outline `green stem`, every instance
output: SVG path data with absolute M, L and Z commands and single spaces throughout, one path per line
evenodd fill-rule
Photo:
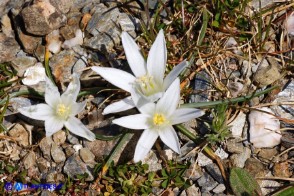
M 22 96 L 30 96 L 35 97 L 39 99 L 44 99 L 44 93 L 41 93 L 34 90 L 21 90 L 23 91 L 14 92 L 10 94 L 10 99 L 15 97 Z M 0 105 L 2 105 L 6 102 L 8 98 L 6 96 L 6 98 L 0 101 Z
M 129 142 L 133 135 L 133 133 L 129 133 L 127 132 L 123 134 L 121 138 L 117 143 L 115 147 L 114 147 L 112 151 L 107 158 L 107 159 L 103 167 L 102 168 L 102 176 L 104 176 L 108 170 L 111 164 L 111 162 L 115 159 L 113 158 L 119 154 L 121 154 L 124 149 L 124 146 Z
M 188 130 L 181 124 L 175 125 L 175 127 L 183 134 L 196 143 L 202 142 L 200 141 L 202 140 L 193 134 Z
M 265 94 L 271 91 L 276 88 L 278 88 L 275 86 L 273 87 L 271 87 L 262 91 L 253 93 L 253 94 L 241 97 L 216 101 L 205 102 L 191 103 L 183 104 L 182 103 L 181 108 L 188 108 L 197 107 L 195 108 L 213 107 L 217 105 L 224 104 L 232 104 L 240 102 L 247 101 L 255 97 L 257 97 L 261 95 Z
M 44 65 L 46 74 L 48 77 L 52 82 L 52 83 L 56 85 L 50 69 L 49 63 L 49 59 L 50 53 L 48 47 L 46 46 L 45 50 L 44 61 Z
M 40 99 L 44 99 L 44 93 L 39 92 L 32 89 L 28 89 L 30 90 L 24 90 L 16 92 L 14 92 L 10 94 L 10 98 L 21 96 L 25 96 L 34 97 Z M 93 88 L 82 91 L 78 94 L 78 98 L 79 98 L 86 95 L 95 94 L 104 89 L 101 87 L 95 87 L 97 88 Z M 4 98 L 4 99 L 0 101 L 0 105 L 4 105 L 7 100 L 7 98 Z

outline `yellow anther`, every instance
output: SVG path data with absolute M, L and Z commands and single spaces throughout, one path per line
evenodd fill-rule
M 166 119 L 163 114 L 160 114 L 156 113 L 153 117 L 153 121 L 154 125 L 159 126 L 157 125 L 161 125 L 166 122 Z
M 59 117 L 63 118 L 67 118 L 70 112 L 70 108 L 66 106 L 63 104 L 58 104 L 57 106 L 56 113 Z

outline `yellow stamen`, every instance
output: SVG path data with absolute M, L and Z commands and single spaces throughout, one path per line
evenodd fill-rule
M 153 117 L 153 121 L 154 125 L 159 126 L 157 125 L 161 125 L 166 122 L 166 119 L 163 114 L 160 114 L 156 113 Z
M 60 117 L 65 119 L 66 118 L 67 118 L 70 112 L 70 108 L 66 106 L 63 104 L 59 104 L 57 105 L 56 114 Z
M 146 76 L 142 76 L 138 78 L 138 81 L 142 88 L 147 89 L 148 87 L 152 87 L 153 89 L 153 81 L 151 76 L 145 75 Z

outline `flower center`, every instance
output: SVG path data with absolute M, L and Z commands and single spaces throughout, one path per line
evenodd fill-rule
M 152 95 L 160 91 L 160 89 L 158 85 L 154 80 L 152 76 L 147 75 L 143 75 L 145 76 L 138 77 L 135 82 L 135 85 L 138 91 L 142 93 L 143 95 L 148 96 Z
M 67 119 L 70 113 L 70 107 L 64 105 L 64 104 L 61 103 L 57 105 L 56 113 L 58 116 L 59 117 L 63 119 Z
M 156 113 L 155 115 L 154 113 L 153 120 L 154 125 L 159 126 L 165 123 L 166 121 L 166 119 L 164 115 L 162 114 L 160 114 Z

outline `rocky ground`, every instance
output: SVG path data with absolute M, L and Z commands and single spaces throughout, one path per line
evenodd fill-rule
M 20 183 L 31 186 L 40 184 L 63 185 L 56 190 L 42 187 L 19 190 L 19 194 L 42 195 L 182 195 L 241 195 L 242 179 L 237 187 L 234 183 L 234 168 L 243 168 L 241 172 L 249 173 L 253 195 L 272 195 L 278 191 L 293 185 L 294 134 L 293 130 L 294 114 L 293 48 L 294 22 L 293 2 L 267 0 L 247 2 L 243 1 L 192 1 L 140 0 L 136 1 L 68 0 L 1 0 L 0 5 L 0 94 L 1 120 L 0 143 L 0 195 L 16 193 L 15 184 Z M 207 114 L 199 119 L 185 123 L 184 127 L 202 140 L 199 144 L 179 131 L 182 155 L 177 155 L 159 141 L 142 164 L 134 164 L 132 160 L 136 143 L 140 135 L 138 131 L 125 134 L 126 130 L 110 123 L 114 118 L 137 112 L 133 110 L 114 115 L 103 116 L 102 111 L 108 104 L 126 97 L 126 92 L 116 89 L 91 70 L 90 66 L 99 66 L 112 67 L 129 71 L 121 41 L 121 32 L 125 31 L 135 38 L 145 57 L 160 28 L 164 29 L 168 52 L 168 71 L 184 59 L 190 60 L 190 68 L 181 77 L 183 103 L 192 103 L 222 100 L 228 100 L 253 94 L 274 86 L 274 90 L 257 97 L 251 97 L 237 102 L 229 101 L 223 110 L 216 105 L 202 107 Z M 30 119 L 18 113 L 18 108 L 44 102 L 43 98 L 45 73 L 52 75 L 61 92 L 65 91 L 72 73 L 79 73 L 82 87 L 79 101 L 88 100 L 86 110 L 77 116 L 87 127 L 97 135 L 97 140 L 90 142 L 72 134 L 64 128 L 50 137 L 45 137 L 44 122 Z M 221 125 L 218 130 L 216 125 L 219 120 Z M 14 188 L 9 191 L 9 182 Z M 268 134 L 263 138 L 257 134 Z M 49 66 L 45 64 L 49 58 Z

